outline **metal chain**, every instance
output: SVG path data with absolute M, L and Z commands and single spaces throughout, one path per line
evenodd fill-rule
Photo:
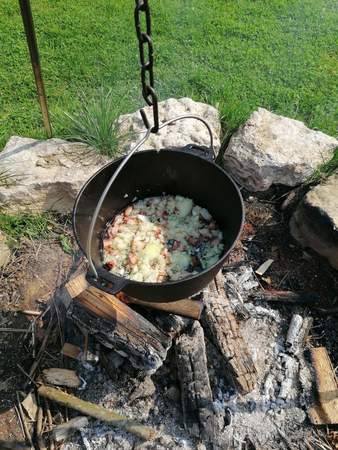
M 155 133 L 159 130 L 158 99 L 154 87 L 153 62 L 153 45 L 151 37 L 151 21 L 150 10 L 148 0 L 135 0 L 136 5 L 134 15 L 136 32 L 139 44 L 139 49 L 141 68 L 141 72 L 142 94 L 147 104 L 153 108 L 153 116 L 154 124 L 150 131 Z M 141 110 L 141 115 L 146 127 L 151 128 L 143 110 Z M 142 31 L 141 20 L 142 14 L 145 14 L 146 32 Z

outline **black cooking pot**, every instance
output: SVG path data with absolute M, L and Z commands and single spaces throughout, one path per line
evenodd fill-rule
M 129 295 L 142 300 L 155 301 L 172 301 L 189 297 L 202 289 L 213 279 L 224 263 L 226 257 L 234 245 L 242 229 L 244 217 L 243 201 L 239 189 L 225 171 L 216 164 L 198 156 L 177 150 L 166 149 L 159 152 L 155 150 L 143 151 L 134 154 L 115 180 L 104 201 L 94 229 L 91 249 L 93 261 L 99 277 L 94 284 L 111 293 L 122 291 Z M 224 253 L 216 264 L 194 276 L 177 281 L 157 283 L 138 282 L 114 275 L 104 268 L 101 258 L 101 237 L 107 223 L 122 209 L 136 199 L 164 194 L 183 195 L 193 199 L 197 205 L 207 208 L 222 230 L 224 237 Z M 121 162 L 123 157 L 106 165 L 89 179 L 78 194 L 73 213 L 73 222 L 74 234 L 81 249 L 85 253 L 90 222 L 95 208 L 104 189 Z

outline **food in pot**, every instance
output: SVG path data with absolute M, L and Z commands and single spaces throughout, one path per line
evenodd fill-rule
M 102 254 L 105 267 L 112 273 L 132 280 L 144 282 L 161 282 L 177 280 L 197 274 L 201 271 L 208 268 L 218 261 L 223 251 L 223 235 L 214 219 L 206 209 L 194 204 L 193 200 L 180 196 L 167 195 L 146 198 L 131 204 L 118 214 L 108 226 L 104 234 Z

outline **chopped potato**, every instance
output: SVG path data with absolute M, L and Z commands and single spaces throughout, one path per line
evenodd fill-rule
M 103 241 L 102 255 L 105 267 L 113 273 L 136 281 L 151 282 L 159 282 L 182 279 L 194 275 L 216 263 L 219 259 L 223 251 L 223 235 L 213 218 L 207 210 L 197 205 L 189 198 L 168 195 L 159 197 L 149 197 L 129 205 L 108 225 Z

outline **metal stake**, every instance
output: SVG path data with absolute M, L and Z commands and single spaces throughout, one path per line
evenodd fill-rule
M 30 3 L 30 0 L 19 0 L 20 8 L 26 36 L 33 71 L 35 79 L 37 94 L 42 114 L 45 131 L 48 138 L 52 138 L 52 132 L 44 87 L 41 70 L 38 50 L 33 20 Z

